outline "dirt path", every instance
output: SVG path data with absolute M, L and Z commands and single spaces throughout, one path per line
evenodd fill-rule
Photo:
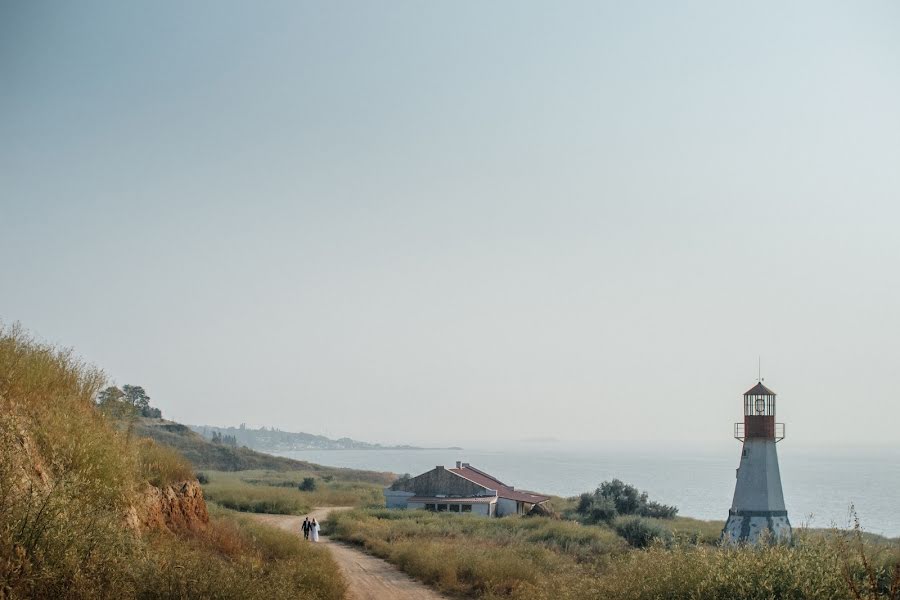
M 320 536 L 319 544 L 324 544 L 332 554 L 348 584 L 347 600 L 446 600 L 446 597 L 435 592 L 401 572 L 397 568 L 382 560 L 369 555 L 348 545 Z M 304 517 L 285 515 L 267 515 L 255 514 L 254 517 L 263 522 L 302 536 L 300 527 Z M 308 515 L 317 519 L 320 523 L 324 522 L 331 511 L 347 510 L 351 507 L 324 507 L 315 509 Z

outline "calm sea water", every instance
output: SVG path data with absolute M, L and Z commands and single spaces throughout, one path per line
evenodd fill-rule
M 325 465 L 418 474 L 439 465 L 453 466 L 457 460 L 468 462 L 494 475 L 509 485 L 567 497 L 592 489 L 601 481 L 618 478 L 649 492 L 652 499 L 678 506 L 681 515 L 704 519 L 724 520 L 731 503 L 741 445 L 735 443 L 648 445 L 644 444 L 520 443 L 499 446 L 486 443 L 461 450 L 384 450 L 292 451 L 282 455 Z M 847 526 L 849 505 L 854 504 L 865 530 L 893 537 L 900 535 L 900 448 L 822 448 L 784 443 L 778 445 L 780 466 L 787 507 L 793 525 L 809 524 L 814 527 Z

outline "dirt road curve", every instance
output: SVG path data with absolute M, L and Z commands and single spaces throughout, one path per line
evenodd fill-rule
M 440 595 L 414 580 L 383 560 L 374 557 L 343 543 L 332 541 L 322 535 L 319 543 L 327 547 L 336 561 L 348 585 L 347 600 L 446 600 L 445 596 Z M 252 515 L 266 523 L 302 536 L 300 528 L 303 517 L 284 515 Z M 309 515 L 323 523 L 330 512 L 337 510 L 347 510 L 348 507 L 325 507 L 316 509 Z

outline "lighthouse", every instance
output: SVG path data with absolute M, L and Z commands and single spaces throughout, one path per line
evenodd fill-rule
M 784 438 L 784 423 L 775 423 L 776 394 L 760 381 L 743 395 L 744 419 L 742 423 L 735 423 L 734 437 L 743 443 L 733 501 L 722 535 L 724 542 L 756 544 L 765 530 L 769 540 L 790 543 L 792 531 L 785 506 L 777 456 L 776 444 Z

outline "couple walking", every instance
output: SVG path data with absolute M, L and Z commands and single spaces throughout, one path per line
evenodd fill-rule
M 305 540 L 311 539 L 314 543 L 319 541 L 319 525 L 315 517 L 311 520 L 307 516 L 301 526 Z

